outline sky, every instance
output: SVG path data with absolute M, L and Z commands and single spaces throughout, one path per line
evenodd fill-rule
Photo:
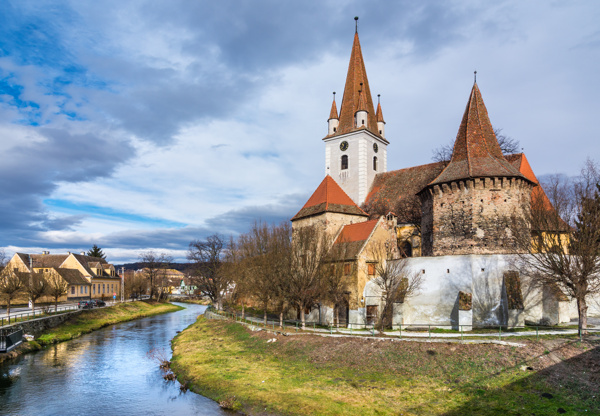
M 324 143 L 333 90 L 341 102 L 355 28 L 354 16 L 359 16 L 358 30 L 372 95 L 380 94 L 388 141 L 388 170 L 430 163 L 433 149 L 454 140 L 472 87 L 474 70 L 493 126 L 519 142 L 537 176 L 556 174 L 577 175 L 587 157 L 600 161 L 600 141 L 596 127 L 600 114 L 600 3 L 595 1 L 338 1 L 126 1 L 0 1 L 0 227 L 0 245 L 9 257 L 15 252 L 38 253 L 46 249 L 53 253 L 86 251 L 96 243 L 114 264 L 136 261 L 142 251 L 164 252 L 183 262 L 190 242 L 217 233 L 227 236 L 246 232 L 255 220 L 276 223 L 288 220 L 299 210 L 324 177 Z

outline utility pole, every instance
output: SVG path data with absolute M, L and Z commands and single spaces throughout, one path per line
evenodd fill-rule
M 121 280 L 121 302 L 124 302 L 124 275 L 125 271 L 124 267 L 122 267 Z

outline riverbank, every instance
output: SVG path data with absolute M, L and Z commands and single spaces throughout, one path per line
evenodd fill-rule
M 600 411 L 600 399 L 595 388 L 600 382 L 600 342 L 591 340 L 580 342 L 566 339 L 520 340 L 526 347 L 516 347 L 487 344 L 456 344 L 327 337 L 307 334 L 284 336 L 265 331 L 254 331 L 230 321 L 201 319 L 176 337 L 173 342 L 174 353 L 171 367 L 182 383 L 186 383 L 192 390 L 234 409 L 255 415 L 395 415 L 442 414 L 446 415 L 549 414 L 580 411 L 590 414 Z
M 136 319 L 172 312 L 183 309 L 182 307 L 169 303 L 144 302 L 143 301 L 122 303 L 109 307 L 85 310 L 80 313 L 75 315 L 63 324 L 60 325 L 45 332 L 33 341 L 26 342 L 9 353 L 5 354 L 0 354 L 0 362 L 6 359 L 14 358 L 22 354 L 40 349 L 47 345 L 67 341 L 107 326 Z

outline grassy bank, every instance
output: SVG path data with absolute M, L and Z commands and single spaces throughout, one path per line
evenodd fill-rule
M 264 331 L 252 332 L 238 323 L 201 319 L 177 336 L 173 343 L 172 369 L 192 390 L 250 414 L 308 415 L 401 415 L 441 414 L 445 415 L 552 414 L 579 412 L 594 414 L 600 411 L 597 386 L 600 382 L 600 348 L 597 341 L 581 342 L 559 339 L 546 339 L 538 342 L 526 340 L 527 347 L 513 347 L 488 344 L 463 344 L 379 341 L 351 338 L 326 338 L 313 335 L 279 336 Z M 266 342 L 275 338 L 277 342 Z
M 49 344 L 66 341 L 101 328 L 118 323 L 179 310 L 184 308 L 168 303 L 131 302 L 127 302 L 110 307 L 86 310 L 70 319 L 62 325 L 49 330 L 35 340 L 41 346 Z

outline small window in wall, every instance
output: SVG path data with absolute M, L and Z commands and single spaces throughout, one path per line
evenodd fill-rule
M 373 263 L 368 263 L 368 275 L 371 276 L 375 275 L 375 264 Z
M 373 170 L 377 171 L 377 158 L 375 155 L 373 158 Z
M 365 120 L 363 118 L 362 123 L 363 126 L 365 124 Z
M 336 132 L 336 127 L 334 127 L 333 130 L 333 132 Z
M 382 130 L 379 130 L 379 134 L 381 135 L 382 134 Z
M 343 155 L 341 158 L 341 170 L 345 170 L 348 169 L 348 157 L 347 155 Z
M 351 274 L 352 264 L 350 263 L 345 263 L 344 266 L 344 275 L 349 275 Z
M 71 286 L 71 294 L 74 295 L 75 293 L 75 286 Z

